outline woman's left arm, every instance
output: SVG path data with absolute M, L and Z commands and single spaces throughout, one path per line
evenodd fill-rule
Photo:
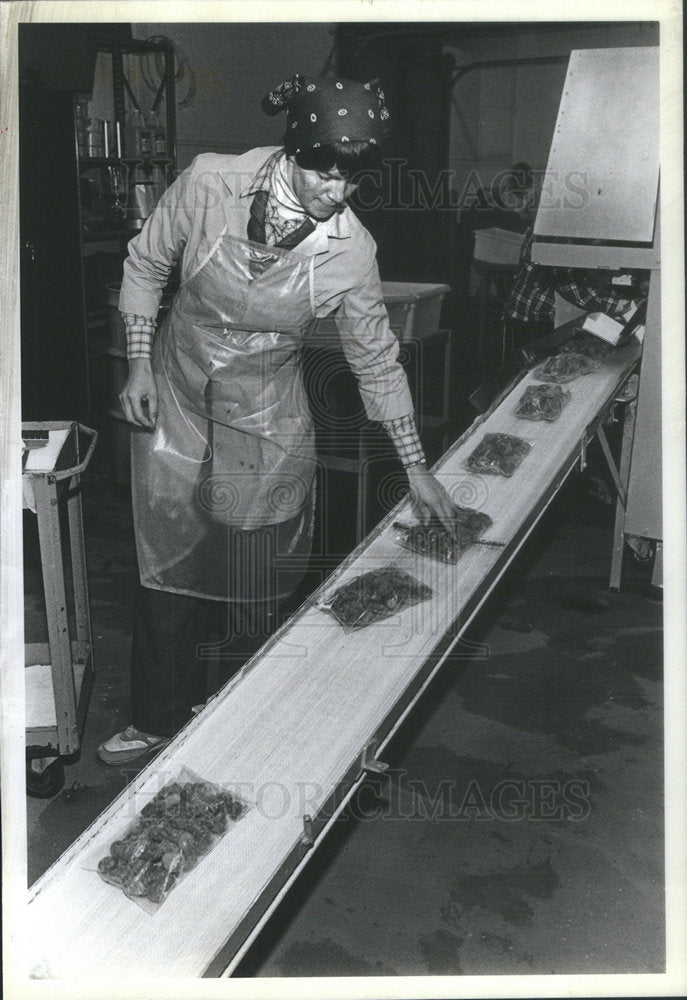
M 337 314 L 337 323 L 344 353 L 357 379 L 368 419 L 382 423 L 393 440 L 408 475 L 411 500 L 420 520 L 425 523 L 432 517 L 437 518 L 449 530 L 455 530 L 455 509 L 445 489 L 428 471 L 424 461 L 406 465 L 403 444 L 397 427 L 410 424 L 419 450 L 417 457 L 423 457 L 414 424 L 413 403 L 405 372 L 398 359 L 399 341 L 390 327 L 375 257 L 376 247 L 368 233 L 362 248 L 357 246 L 359 266 L 355 268 L 356 280 L 343 298 Z

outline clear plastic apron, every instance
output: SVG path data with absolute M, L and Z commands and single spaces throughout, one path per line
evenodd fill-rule
M 153 345 L 152 364 L 158 392 L 158 417 L 153 432 L 136 428 L 132 434 L 132 491 L 139 566 L 143 586 L 221 600 L 262 601 L 293 592 L 304 572 L 312 538 L 315 459 L 314 432 L 300 369 L 303 336 L 314 315 L 313 258 L 223 235 L 190 278 L 183 284 Z

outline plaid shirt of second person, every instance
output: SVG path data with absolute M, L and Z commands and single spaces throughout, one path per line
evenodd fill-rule
M 531 262 L 531 250 L 534 234 L 531 227 L 525 235 L 520 256 L 520 268 L 514 280 L 510 295 L 504 310 L 504 318 L 525 322 L 549 318 L 553 319 L 555 308 L 554 292 L 585 311 L 614 312 L 619 296 L 602 292 L 591 287 L 582 277 L 578 277 L 574 268 L 552 268 Z

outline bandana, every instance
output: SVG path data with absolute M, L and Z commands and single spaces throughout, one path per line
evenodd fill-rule
M 275 88 L 263 99 L 262 107 L 270 116 L 286 109 L 287 123 L 284 145 L 288 156 L 313 148 L 335 142 L 364 141 L 380 145 L 388 133 L 390 121 L 382 90 L 373 82 L 363 84 L 353 80 L 330 78 L 308 78 L 298 74 Z

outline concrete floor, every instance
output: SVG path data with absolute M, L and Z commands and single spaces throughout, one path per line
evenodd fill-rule
M 382 757 L 392 766 L 389 775 L 367 782 L 237 969 L 238 977 L 348 975 L 646 973 L 664 970 L 662 607 L 649 593 L 649 570 L 626 558 L 621 594 L 607 592 L 613 507 L 590 495 L 579 475 L 561 492 L 503 582 Z M 86 525 L 97 673 L 80 758 L 66 769 L 66 787 L 51 801 L 28 798 L 29 883 L 41 874 L 128 782 L 133 771 L 104 766 L 94 757 L 98 742 L 128 722 L 129 617 L 135 558 L 127 490 L 96 474 L 87 485 Z M 40 632 L 43 619 L 31 522 L 26 528 L 27 632 Z

